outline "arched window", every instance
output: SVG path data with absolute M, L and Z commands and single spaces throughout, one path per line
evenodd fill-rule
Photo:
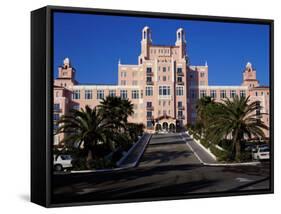
M 180 40 L 180 32 L 178 32 L 178 40 Z
M 143 35 L 144 39 L 146 39 L 146 34 L 145 30 Z

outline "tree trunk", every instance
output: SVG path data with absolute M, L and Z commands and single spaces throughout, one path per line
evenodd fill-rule
M 91 165 L 90 164 L 93 159 L 93 156 L 91 148 L 90 150 L 89 148 L 88 153 L 86 160 L 86 166 L 89 170 L 91 167 Z
M 240 161 L 241 148 L 240 141 L 236 139 L 235 146 L 235 159 L 238 161 Z

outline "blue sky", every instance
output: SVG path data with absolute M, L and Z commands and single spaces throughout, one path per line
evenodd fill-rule
M 207 60 L 209 68 L 209 85 L 240 85 L 242 80 L 242 71 L 249 60 L 257 70 L 257 77 L 262 85 L 269 85 L 269 25 L 245 24 L 182 20 L 133 17 L 109 16 L 86 14 L 75 14 L 54 12 L 54 75 L 57 76 L 57 67 L 62 64 L 63 59 L 68 56 L 76 70 L 76 79 L 81 83 L 117 84 L 118 59 L 121 59 L 121 64 L 137 64 L 138 55 L 140 54 L 141 31 L 144 26 L 149 26 L 152 31 L 152 36 L 153 44 L 168 45 L 174 45 L 176 38 L 176 30 L 181 27 L 185 29 L 187 45 L 187 52 L 189 56 L 191 65 L 204 65 Z

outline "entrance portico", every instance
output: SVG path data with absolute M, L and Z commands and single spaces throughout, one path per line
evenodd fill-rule
M 169 116 L 162 116 L 155 119 L 156 122 L 155 123 L 155 131 L 164 131 L 175 132 L 176 130 L 176 119 Z

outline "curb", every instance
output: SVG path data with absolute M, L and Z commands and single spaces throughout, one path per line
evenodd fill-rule
M 215 155 L 208 149 L 202 145 L 199 141 L 193 138 L 193 135 L 190 135 L 188 131 L 184 132 L 189 135 L 202 149 L 210 155 L 213 159 L 217 161 L 217 159 Z
M 74 171 L 70 171 L 70 174 L 88 173 L 92 173 L 105 172 L 119 171 L 121 170 L 133 168 L 137 165 L 147 146 L 151 139 L 152 135 L 150 134 L 148 135 L 150 135 L 145 145 L 139 154 L 136 161 L 133 163 L 127 166 L 114 168 L 110 169 L 106 169 L 92 170 L 84 170 Z M 120 160 L 128 156 L 133 149 L 137 144 L 139 142 L 136 142 L 130 149 L 125 156 L 120 159 Z
M 252 162 L 235 163 L 207 163 L 203 161 L 202 160 L 199 156 L 199 159 L 198 156 L 193 150 L 192 148 L 192 150 L 201 163 L 205 166 L 212 166 L 214 167 L 219 166 L 217 167 L 222 166 L 255 166 L 260 164 L 262 163 L 258 161 Z M 215 155 L 211 153 L 211 152 L 195 139 L 194 140 L 191 134 L 190 136 L 188 132 L 189 131 L 184 132 L 189 135 L 194 141 L 207 152 L 216 160 L 217 160 Z

